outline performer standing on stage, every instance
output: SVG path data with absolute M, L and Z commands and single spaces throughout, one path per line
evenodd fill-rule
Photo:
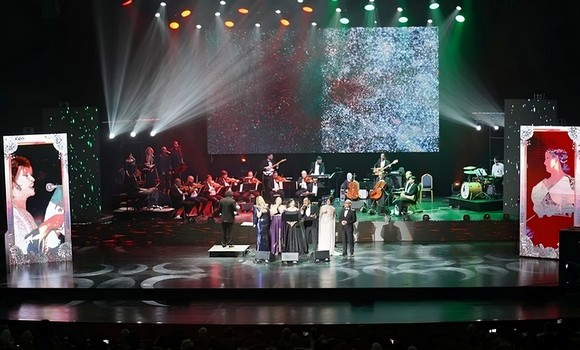
M 258 196 L 256 199 L 256 204 L 253 209 L 253 224 L 257 229 L 257 242 L 256 247 L 257 251 L 270 251 L 271 248 L 270 243 L 270 229 L 271 221 L 270 212 L 268 206 L 262 196 Z
M 306 241 L 308 245 L 306 253 L 308 253 L 308 247 L 312 246 L 313 248 L 310 250 L 314 251 L 316 247 L 318 240 L 318 217 L 319 209 L 317 205 L 312 205 L 309 198 L 305 197 L 303 200 L 303 205 L 300 210 L 301 223 Z
M 316 160 L 317 161 L 312 162 L 310 167 L 310 171 L 309 174 L 314 175 L 318 175 L 325 174 L 325 166 L 322 160 L 322 156 L 318 156 Z
M 493 177 L 493 183 L 495 190 L 496 193 L 499 194 L 503 193 L 503 182 L 504 168 L 504 164 L 500 162 L 497 156 L 496 155 L 493 159 L 494 164 L 493 165 L 491 170 L 491 174 Z
M 386 155 L 384 152 L 380 154 L 380 157 L 374 165 L 373 170 L 374 175 L 378 176 L 377 177 L 376 181 L 378 182 L 380 180 L 384 180 L 387 168 L 390 166 L 390 162 L 387 158 L 386 160 Z
M 262 178 L 264 198 L 268 203 L 272 203 L 272 196 L 271 192 L 273 188 L 273 173 L 277 168 L 273 162 L 274 156 L 270 152 L 265 160 L 261 164 L 263 178 Z
M 160 187 L 161 191 L 166 192 L 171 186 L 171 168 L 172 170 L 171 163 L 170 153 L 167 148 L 168 147 L 162 146 L 160 154 L 158 158 L 158 173 L 160 177 Z
M 352 201 L 348 199 L 345 202 L 344 206 L 340 213 L 339 218 L 341 225 L 342 241 L 343 243 L 342 256 L 347 256 L 347 251 L 349 252 L 349 256 L 352 257 L 354 256 L 354 224 L 357 220 L 356 211 L 351 208 Z
M 182 147 L 178 141 L 174 139 L 170 155 L 171 159 L 171 163 L 173 172 L 173 178 L 181 178 L 181 174 L 186 168 L 186 166 L 183 158 Z
M 145 150 L 145 158 L 143 172 L 145 176 L 145 187 L 149 188 L 151 187 L 155 187 L 157 184 L 158 175 L 155 163 L 154 150 L 152 147 L 147 147 Z
M 219 201 L 219 213 L 221 214 L 222 236 L 222 247 L 226 247 L 227 244 L 230 248 L 234 247 L 233 242 L 232 231 L 234 220 L 234 218 L 239 207 L 236 203 L 233 198 L 233 192 L 229 190 L 225 194 L 226 196 Z
M 318 235 L 318 246 L 317 250 L 322 251 L 328 250 L 330 256 L 334 255 L 335 237 L 335 220 L 336 216 L 335 213 L 335 209 L 332 204 L 332 198 L 330 197 L 326 200 L 325 205 L 321 206 L 319 212 Z

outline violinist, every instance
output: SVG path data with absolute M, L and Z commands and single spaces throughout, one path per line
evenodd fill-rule
M 220 171 L 220 175 L 217 180 L 217 182 L 221 187 L 220 191 L 220 195 L 224 195 L 226 190 L 232 190 L 233 194 L 233 197 L 237 199 L 241 196 L 239 191 L 235 191 L 231 188 L 239 184 L 241 181 L 237 179 L 229 177 L 228 171 L 224 169 Z
M 259 179 L 255 177 L 253 171 L 248 171 L 247 175 L 243 179 L 241 196 L 245 202 L 252 202 L 254 198 L 260 195 L 258 187 L 261 183 Z
M 282 198 L 284 198 L 284 194 L 283 185 L 284 182 L 288 182 L 289 180 L 279 175 L 277 171 L 274 171 L 273 176 L 273 188 L 271 192 L 273 198 L 278 196 Z
M 182 180 L 178 178 L 174 180 L 174 184 L 170 189 L 170 196 L 172 205 L 175 210 L 175 219 L 182 219 L 182 213 L 184 219 L 192 208 L 192 202 L 185 202 L 186 197 L 186 193 L 182 191 L 183 186 L 181 181 Z
M 195 182 L 192 175 L 188 176 L 186 181 L 183 185 L 182 190 L 186 195 L 185 202 L 189 201 L 193 203 L 193 206 L 195 206 L 198 214 L 202 213 L 204 208 L 208 201 L 205 197 L 201 196 L 201 191 L 205 184 Z
M 219 205 L 219 201 L 224 197 L 218 194 L 218 193 L 221 188 L 221 187 L 217 182 L 213 181 L 213 179 L 212 175 L 208 174 L 206 178 L 206 180 L 204 184 L 204 188 L 203 192 L 204 196 L 207 200 L 212 202 L 212 207 L 213 205 L 214 209 Z
M 312 177 L 309 177 L 306 171 L 307 170 L 302 170 L 300 179 L 297 182 L 297 189 L 295 193 L 296 198 L 297 197 L 304 197 L 309 195 L 310 193 L 308 190 L 308 184 L 312 181 Z

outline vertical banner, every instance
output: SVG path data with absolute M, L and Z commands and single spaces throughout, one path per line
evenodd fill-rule
M 574 185 L 579 179 L 579 154 L 577 149 L 579 139 L 580 127 L 520 126 L 520 139 L 521 143 L 520 152 L 520 256 L 559 259 L 559 230 L 580 225 L 578 188 Z
M 5 237 L 6 243 L 6 254 L 10 265 L 14 265 L 60 261 L 72 261 L 72 254 L 67 140 L 67 134 L 46 134 L 40 135 L 3 136 L 7 221 L 8 232 Z

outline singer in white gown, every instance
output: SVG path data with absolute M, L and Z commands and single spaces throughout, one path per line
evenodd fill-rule
M 335 208 L 331 205 L 332 201 L 329 197 L 325 203 L 320 209 L 319 214 L 319 227 L 318 248 L 317 250 L 321 251 L 328 250 L 331 257 L 334 253 L 335 239 Z

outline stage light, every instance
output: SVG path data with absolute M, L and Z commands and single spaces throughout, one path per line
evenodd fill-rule
M 498 131 L 500 127 L 497 125 L 493 125 L 493 129 L 497 131 L 497 129 Z
M 470 220 L 470 216 L 469 214 L 465 214 L 463 217 L 463 221 L 470 221 L 471 219 Z
M 173 21 L 169 23 L 169 27 L 174 30 L 178 29 L 180 25 L 179 24 L 178 22 Z
M 247 161 L 248 160 L 244 157 L 242 157 L 241 160 L 242 163 L 246 163 Z
M 481 131 L 482 130 L 482 126 L 478 124 L 478 125 L 475 126 L 475 128 L 477 131 Z
M 258 28 L 261 26 L 260 23 L 255 23 L 255 27 Z
M 317 24 L 316 22 L 312 22 L 311 24 L 314 28 L 315 26 L 316 28 Z
M 491 218 L 490 214 L 486 213 L 485 215 L 484 213 L 483 220 L 490 220 Z
M 215 15 L 217 17 L 218 17 L 222 14 L 219 12 L 215 12 L 214 16 Z
M 335 11 L 338 13 L 341 13 L 342 11 L 342 9 L 338 7 L 338 9 L 337 7 Z
M 397 11 L 399 12 L 403 12 L 403 8 L 401 7 L 397 7 Z
M 435 2 L 432 2 L 429 6 L 430 9 L 433 10 L 438 9 L 440 7 L 439 3 Z
M 456 10 L 459 11 L 463 10 L 462 9 L 461 6 L 456 6 Z
M 152 137 L 156 136 L 156 132 L 157 131 L 153 130 L 150 132 L 150 136 Z
M 465 17 L 462 15 L 457 15 L 455 18 L 456 21 L 460 23 L 463 23 L 465 21 Z
M 137 133 L 135 131 L 131 131 L 130 136 L 132 137 L 136 137 Z
M 297 0 L 298 3 L 303 3 L 303 0 Z
M 250 11 L 246 8 L 241 8 L 237 10 L 239 11 L 238 12 L 242 14 L 248 14 L 249 12 Z
M 372 4 L 369 4 L 365 5 L 364 9 L 367 11 L 373 11 L 375 8 L 376 7 Z
M 281 10 L 278 9 L 276 10 L 275 11 L 276 14 L 281 14 Z
M 432 19 L 428 19 L 427 22 L 428 24 L 432 24 L 433 22 L 433 20 Z
M 196 27 L 197 29 L 201 29 L 203 27 L 199 24 L 197 24 Z
M 401 23 L 406 23 L 408 22 L 408 18 L 404 16 L 401 17 L 397 20 Z
M 223 5 L 221 6 L 226 5 L 226 1 L 222 0 L 220 1 L 220 5 Z
M 109 139 L 113 139 L 117 136 L 113 133 L 110 133 L 109 135 Z
M 186 17 L 190 16 L 192 12 L 190 11 L 192 10 L 184 10 L 181 12 L 181 16 L 185 18 Z
M 369 0 L 370 3 L 374 3 L 376 1 L 374 0 Z
M 155 17 L 158 18 L 160 17 L 160 13 L 155 13 Z
M 166 5 L 166 3 L 165 2 L 161 2 L 160 5 L 161 7 L 165 7 Z
M 343 24 L 347 24 L 349 23 L 349 19 L 345 17 L 340 18 L 339 22 Z
M 123 2 L 122 5 L 122 6 L 126 7 L 124 6 L 130 6 L 128 5 L 132 4 L 133 1 L 131 0 L 127 0 Z
M 284 18 L 280 20 L 280 23 L 285 26 L 289 26 L 290 25 L 290 21 L 286 19 L 284 19 Z
M 313 12 L 313 8 L 309 6 L 304 6 L 302 9 L 304 12 L 311 13 Z
M 233 28 L 235 24 L 234 23 L 233 21 L 229 20 L 228 20 L 224 22 L 224 25 L 229 28 Z
M 424 214 L 422 217 L 422 221 L 430 221 L 430 216 L 428 214 Z

